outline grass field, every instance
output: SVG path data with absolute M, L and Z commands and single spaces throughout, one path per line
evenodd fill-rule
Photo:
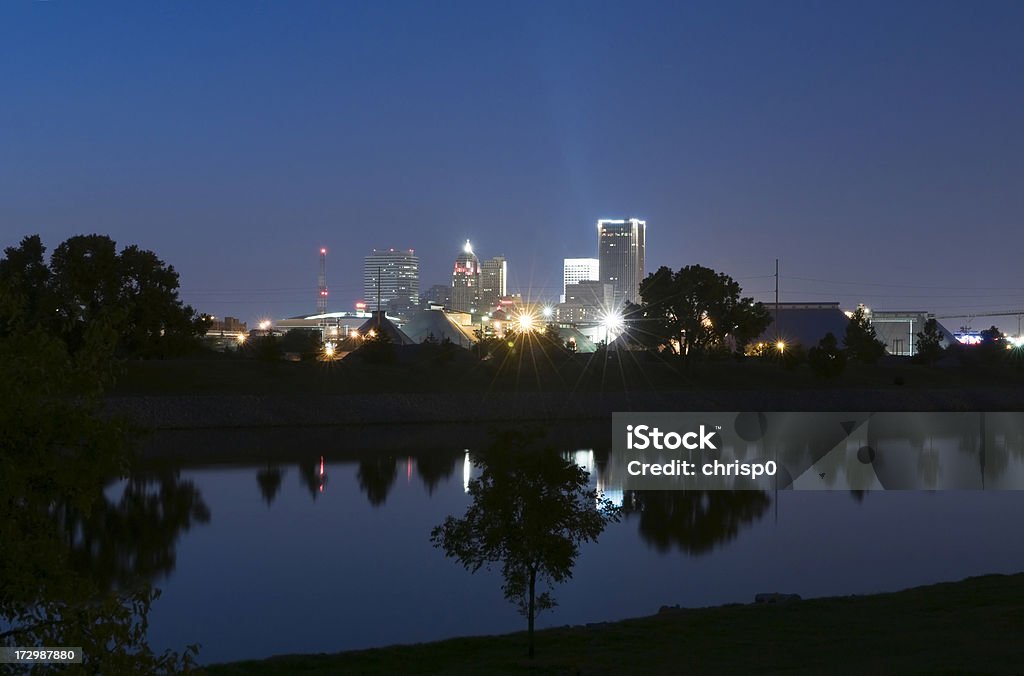
M 284 656 L 263 660 L 209 666 L 210 675 L 263 674 L 445 673 L 642 674 L 737 673 L 1020 673 L 1024 667 L 1024 573 L 1010 576 L 993 575 L 878 595 L 813 599 L 777 605 L 737 605 L 697 609 L 673 609 L 648 617 L 603 624 L 545 630 L 537 634 L 537 657 L 531 661 L 525 658 L 526 633 L 454 639 L 440 642 L 334 654 Z

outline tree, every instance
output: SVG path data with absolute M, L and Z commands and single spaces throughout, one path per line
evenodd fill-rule
M 93 234 L 68 238 L 55 249 L 48 266 L 44 259 L 45 248 L 38 236 L 24 237 L 19 246 L 6 248 L 0 264 L 0 296 L 22 324 L 45 328 L 62 339 L 72 354 L 81 349 L 91 325 L 101 321 L 116 333 L 115 355 L 125 357 L 169 356 L 194 349 L 209 323 L 178 299 L 179 277 L 173 266 L 165 265 L 154 253 L 131 245 L 118 252 L 114 241 L 106 236 Z
M 291 329 L 282 336 L 280 342 L 280 348 L 283 353 L 297 353 L 302 360 L 314 360 L 321 354 L 322 346 L 320 331 L 301 329 Z
M 434 546 L 443 549 L 447 557 L 457 558 L 471 573 L 500 562 L 504 581 L 502 589 L 506 598 L 517 605 L 520 613 L 528 619 L 528 656 L 534 657 L 534 626 L 537 613 L 557 605 L 548 590 L 538 594 L 538 585 L 551 586 L 569 579 L 582 542 L 595 541 L 609 522 L 619 520 L 619 511 L 611 502 L 588 488 L 588 472 L 551 449 L 535 449 L 536 436 L 515 431 L 500 435 L 489 449 L 474 460 L 474 464 L 483 470 L 481 477 L 471 481 L 469 487 L 472 503 L 461 520 L 450 516 L 430 533 Z
M 161 565 L 169 559 L 166 547 L 149 548 L 154 532 L 148 519 L 155 515 L 161 519 L 159 546 L 178 539 L 171 531 L 203 512 L 186 488 L 176 503 L 187 511 L 165 510 L 163 505 L 143 504 L 154 509 L 140 512 L 137 491 L 116 507 L 107 501 L 103 489 L 111 478 L 127 475 L 132 458 L 127 431 L 121 423 L 100 415 L 101 394 L 113 375 L 112 358 L 117 335 L 103 320 L 90 322 L 81 338 L 81 348 L 73 354 L 56 334 L 20 318 L 0 340 L 0 498 L 0 645 L 82 646 L 87 673 L 178 673 L 193 665 L 194 646 L 183 653 L 156 654 L 147 646 L 145 634 L 149 607 L 160 593 L 148 584 L 110 586 L 125 568 L 102 572 L 89 565 L 92 561 Z M 116 533 L 131 533 L 129 541 L 115 542 Z M 10 287 L 0 286 L 0 296 L 10 297 Z
M 915 356 L 918 361 L 928 365 L 932 365 L 941 358 L 945 351 L 942 345 L 943 337 L 938 327 L 938 322 L 933 318 L 929 318 L 926 322 L 922 331 L 916 334 L 917 340 L 916 345 Z
M 846 354 L 838 346 L 838 341 L 830 331 L 821 340 L 817 346 L 810 349 L 807 357 L 809 365 L 814 373 L 823 378 L 829 379 L 839 376 L 846 367 Z
M 397 355 L 390 337 L 386 332 L 378 330 L 367 334 L 361 339 L 360 344 L 355 353 L 364 361 L 369 364 L 390 364 L 396 361 Z
M 993 325 L 989 329 L 985 329 L 980 332 L 981 343 L 975 348 L 978 354 L 984 361 L 991 362 L 997 362 L 1006 358 L 1007 353 L 1006 349 L 1007 343 L 1006 337 L 997 327 Z
M 663 266 L 640 283 L 640 292 L 644 303 L 638 319 L 636 309 L 630 308 L 630 316 L 635 318 L 636 336 L 641 342 L 650 341 L 683 356 L 706 353 L 711 348 L 723 345 L 728 338 L 734 340 L 737 350 L 742 350 L 750 340 L 763 332 L 772 320 L 764 306 L 747 297 L 741 297 L 741 287 L 729 276 L 698 265 L 684 267 L 677 272 Z
M 862 305 L 852 315 L 847 325 L 843 342 L 849 358 L 863 363 L 874 364 L 885 354 L 885 346 L 878 338 L 875 330 L 870 321 L 865 309 Z

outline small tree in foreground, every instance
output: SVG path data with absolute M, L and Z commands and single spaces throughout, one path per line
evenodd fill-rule
M 829 332 L 821 340 L 817 346 L 810 349 L 807 356 L 808 362 L 813 372 L 822 378 L 829 379 L 839 376 L 846 367 L 846 355 L 838 346 L 838 342 L 833 333 Z
M 848 323 L 843 342 L 850 359 L 868 364 L 875 364 L 885 353 L 885 345 L 880 341 L 863 305 L 854 312 Z
M 538 586 L 552 586 L 570 578 L 582 542 L 596 540 L 609 522 L 618 520 L 620 510 L 588 487 L 589 474 L 551 449 L 535 450 L 529 448 L 536 438 L 519 432 L 502 434 L 493 446 L 473 462 L 484 472 L 468 485 L 473 501 L 461 519 L 450 516 L 430 533 L 434 546 L 443 549 L 447 557 L 457 558 L 471 573 L 500 562 L 504 580 L 503 589 L 506 599 L 516 604 L 528 621 L 528 657 L 534 657 L 534 619 L 541 611 L 556 606 L 549 591 L 538 592 Z
M 915 356 L 918 361 L 928 365 L 932 365 L 941 358 L 944 353 L 942 342 L 943 337 L 939 329 L 937 321 L 933 318 L 929 318 L 924 325 L 923 331 L 916 334 L 916 352 Z

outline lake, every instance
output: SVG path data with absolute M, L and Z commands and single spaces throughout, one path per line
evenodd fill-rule
M 465 483 L 479 472 L 468 460 L 489 438 L 483 429 L 394 427 L 353 430 L 332 428 L 160 432 L 147 442 L 148 470 L 141 479 L 113 483 L 106 492 L 111 512 L 130 512 L 107 537 L 110 554 L 99 558 L 113 581 L 149 578 L 164 593 L 150 612 L 150 644 L 159 650 L 199 642 L 201 663 L 295 653 L 327 652 L 521 630 L 526 623 L 503 597 L 497 572 L 471 574 L 430 544 L 429 531 L 450 515 L 461 516 L 469 502 Z M 655 613 L 661 605 L 702 606 L 751 601 L 758 592 L 797 593 L 805 597 L 881 592 L 988 573 L 1024 571 L 1024 542 L 1011 525 L 1024 513 L 1024 493 L 1017 491 L 869 491 L 624 492 L 602 475 L 610 460 L 607 428 L 602 424 L 553 434 L 562 451 L 590 471 L 592 483 L 626 508 L 621 522 L 609 526 L 597 544 L 584 546 L 571 580 L 553 591 L 560 606 L 539 616 L 538 627 L 608 621 Z

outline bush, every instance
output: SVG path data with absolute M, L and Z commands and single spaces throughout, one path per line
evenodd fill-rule
M 827 379 L 838 377 L 845 370 L 846 362 L 846 353 L 838 347 L 838 341 L 830 331 L 819 343 L 817 347 L 811 348 L 808 354 L 808 361 L 812 370 L 817 376 Z

